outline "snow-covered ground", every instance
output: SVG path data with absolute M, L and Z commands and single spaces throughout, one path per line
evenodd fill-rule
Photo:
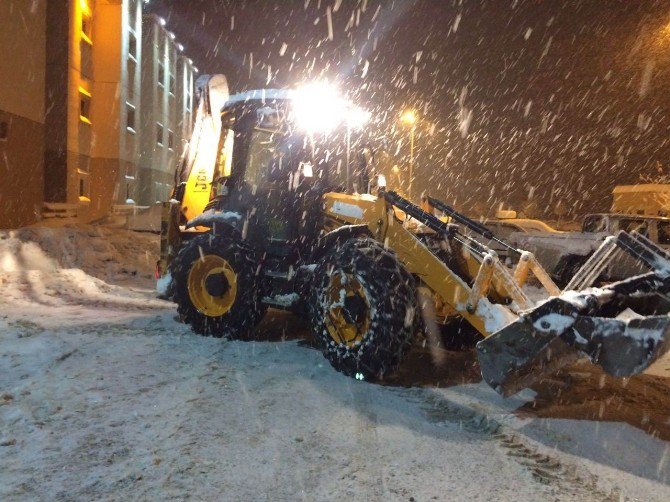
M 652 373 L 620 383 L 583 363 L 512 399 L 502 399 L 478 379 L 473 354 L 415 348 L 399 373 L 384 385 L 356 381 L 336 373 L 310 344 L 307 327 L 291 315 L 272 311 L 257 331 L 257 342 L 232 342 L 196 336 L 175 320 L 174 305 L 154 299 L 151 278 L 158 246 L 157 237 L 101 227 L 80 227 L 0 232 L 0 470 L 0 500 L 126 500 L 131 499 L 288 500 L 670 500 L 670 363 L 661 360 Z

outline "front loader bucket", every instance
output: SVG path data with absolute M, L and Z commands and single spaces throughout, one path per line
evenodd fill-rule
M 594 363 L 598 364 L 608 373 L 617 377 L 626 377 L 635 375 L 643 371 L 670 348 L 670 318 L 666 315 L 635 318 L 625 321 L 614 319 L 591 317 L 582 317 L 577 319 L 573 327 L 577 333 L 589 333 L 590 341 L 584 351 Z
M 562 338 L 563 331 L 575 322 L 573 305 L 558 298 L 552 298 L 535 309 L 523 315 L 517 320 L 477 344 L 478 359 L 483 379 L 501 395 L 509 396 L 533 384 L 545 375 L 553 373 L 562 367 L 573 362 L 580 357 L 580 352 Z M 550 320 L 554 321 L 553 325 L 548 324 Z
M 634 317 L 628 320 L 594 316 L 582 313 L 586 304 L 577 304 L 558 297 L 549 300 L 491 336 L 478 343 L 477 350 L 482 376 L 487 383 L 504 396 L 509 396 L 530 385 L 581 357 L 587 356 L 594 363 L 600 365 L 605 372 L 616 377 L 628 377 L 641 373 L 670 348 L 670 317 L 666 315 L 657 315 L 645 317 Z
M 586 356 L 611 376 L 626 377 L 638 374 L 647 368 L 670 348 L 670 255 L 641 234 L 621 232 L 616 236 L 606 240 L 568 284 L 582 291 L 567 291 L 522 314 L 519 319 L 480 342 L 477 348 L 482 375 L 485 381 L 500 393 L 507 396 L 519 391 L 578 358 Z M 616 256 L 612 251 L 615 246 L 649 267 L 650 272 L 622 280 L 600 288 L 589 288 L 592 282 Z

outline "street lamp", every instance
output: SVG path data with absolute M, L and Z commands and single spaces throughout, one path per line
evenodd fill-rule
M 369 112 L 348 103 L 348 109 L 345 116 L 346 132 L 346 187 L 347 191 L 350 190 L 351 184 L 350 178 L 351 176 L 350 161 L 351 139 L 351 131 L 362 128 L 367 123 L 371 116 Z
M 410 161 L 408 193 L 408 197 L 411 201 L 412 195 L 413 171 L 414 163 L 414 142 L 416 125 L 417 119 L 417 115 L 415 111 L 411 110 L 407 110 L 402 114 L 400 119 L 402 123 L 407 124 L 410 128 Z

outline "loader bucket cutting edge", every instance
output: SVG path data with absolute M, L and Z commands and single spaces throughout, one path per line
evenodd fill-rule
M 642 372 L 670 348 L 670 317 L 665 315 L 635 318 L 626 321 L 617 319 L 580 315 L 575 305 L 560 298 L 552 298 L 491 336 L 478 343 L 477 350 L 482 377 L 491 387 L 504 396 L 509 396 L 539 381 L 546 375 L 550 374 L 582 357 L 588 357 L 592 362 L 601 366 L 605 372 L 616 377 L 628 377 Z

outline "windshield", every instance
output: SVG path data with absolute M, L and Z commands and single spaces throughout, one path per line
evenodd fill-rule
M 286 137 L 275 131 L 256 128 L 252 131 L 251 136 L 247 159 L 245 175 L 244 179 L 249 183 L 257 185 L 264 179 L 275 179 L 281 177 L 289 167 L 289 160 L 286 156 L 286 152 L 282 150 L 282 142 Z

